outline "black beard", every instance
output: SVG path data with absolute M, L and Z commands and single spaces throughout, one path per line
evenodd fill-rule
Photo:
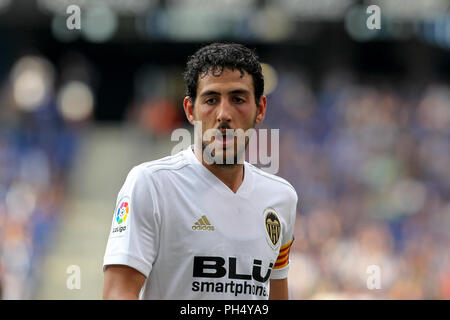
M 230 167 L 235 166 L 238 164 L 238 160 L 245 152 L 249 143 L 249 139 L 247 137 L 245 140 L 245 144 L 244 149 L 243 147 L 240 151 L 238 146 L 237 151 L 234 155 L 232 163 L 227 163 L 227 157 L 225 152 L 223 155 L 223 157 L 221 162 L 217 162 L 217 159 L 215 155 L 215 149 L 211 150 L 211 155 L 207 153 L 205 155 L 205 150 L 208 145 L 203 140 L 202 143 L 202 155 L 206 158 L 207 163 L 212 163 L 213 165 Z M 234 153 L 234 147 L 227 152 L 232 152 Z M 211 156 L 212 158 L 209 157 Z
M 216 163 L 215 150 L 215 149 L 211 151 L 213 159 L 210 159 L 208 154 L 207 157 L 209 158 L 207 162 L 219 166 L 234 166 L 238 164 L 238 160 L 240 156 L 244 153 L 248 146 L 249 142 L 249 138 L 245 137 L 245 147 L 241 150 L 240 151 L 238 147 L 236 153 L 233 158 L 233 162 L 230 164 L 231 163 L 226 163 L 226 154 L 224 154 L 222 161 L 222 163 Z M 209 145 L 204 142 L 202 137 L 202 154 L 204 157 L 205 153 L 205 149 Z M 220 124 L 217 129 L 232 129 L 229 125 L 225 124 Z M 254 129 L 256 124 L 256 120 L 257 114 L 256 112 L 253 120 L 253 124 L 252 128 Z M 234 146 L 233 148 L 233 153 L 234 151 Z M 202 136 L 203 138 L 203 133 Z

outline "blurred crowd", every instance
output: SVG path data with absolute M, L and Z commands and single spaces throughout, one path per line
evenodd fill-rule
M 293 184 L 299 195 L 298 219 L 295 231 L 296 239 L 293 249 L 290 281 L 293 297 L 299 299 L 367 299 L 450 299 L 450 159 L 450 86 L 446 83 L 429 83 L 422 86 L 406 81 L 389 81 L 389 77 L 374 80 L 358 79 L 346 70 L 334 70 L 325 75 L 315 90 L 300 68 L 280 68 L 278 87 L 269 98 L 269 111 L 266 120 L 266 127 L 280 128 L 280 174 Z
M 22 77 L 15 83 L 14 77 L 0 74 L 0 299 L 31 299 L 39 277 L 46 270 L 41 270 L 41 263 L 47 251 L 52 236 L 57 229 L 63 215 L 66 183 L 77 146 L 77 129 L 64 120 L 58 110 L 54 88 L 44 91 L 35 90 L 44 83 L 32 67 L 22 70 Z M 20 97 L 15 96 L 18 88 L 22 90 Z

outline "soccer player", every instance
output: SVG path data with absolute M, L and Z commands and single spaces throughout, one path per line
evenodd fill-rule
M 293 229 L 296 215 L 297 195 L 293 187 L 284 179 L 267 173 L 245 161 L 239 161 L 247 148 L 248 136 L 240 145 L 233 130 L 247 131 L 263 121 L 266 111 L 267 98 L 263 95 L 264 83 L 260 62 L 253 51 L 240 44 L 216 43 L 201 48 L 189 58 L 184 76 L 187 86 L 187 95 L 182 103 L 189 123 L 201 123 L 203 133 L 209 130 L 220 132 L 205 140 L 203 134 L 193 145 L 177 154 L 136 166 L 130 171 L 118 195 L 109 237 L 104 258 L 104 280 L 103 299 L 288 299 L 288 283 L 289 253 L 293 240 Z M 232 161 L 222 161 L 231 155 Z

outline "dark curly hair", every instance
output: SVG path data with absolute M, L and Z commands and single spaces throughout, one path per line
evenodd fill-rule
M 251 75 L 253 79 L 255 102 L 257 103 L 263 94 L 264 88 L 264 80 L 260 63 L 257 56 L 254 51 L 240 44 L 232 43 L 214 43 L 201 48 L 190 57 L 187 62 L 186 69 L 183 75 L 187 88 L 186 95 L 190 97 L 194 104 L 197 93 L 197 89 L 199 77 L 204 77 L 210 72 L 215 76 L 220 76 L 224 69 L 228 68 L 232 70 L 236 69 L 240 71 L 242 78 L 244 75 L 244 71 Z

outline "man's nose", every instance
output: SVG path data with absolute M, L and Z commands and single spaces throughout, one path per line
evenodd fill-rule
M 218 123 L 225 122 L 230 122 L 232 118 L 231 114 L 233 106 L 231 106 L 229 102 L 225 100 L 224 98 L 218 107 L 217 119 L 216 119 Z

